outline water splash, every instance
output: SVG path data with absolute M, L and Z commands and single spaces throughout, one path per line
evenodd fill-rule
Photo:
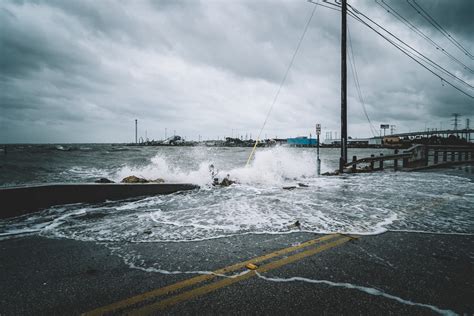
M 186 170 L 171 164 L 168 157 L 160 153 L 151 158 L 149 165 L 137 167 L 129 166 L 124 166 L 111 176 L 115 181 L 119 181 L 130 174 L 149 179 L 163 178 L 168 182 L 184 182 L 202 185 L 209 185 L 212 181 L 212 177 L 209 171 L 209 167 L 211 164 L 215 166 L 220 180 L 228 174 L 240 184 L 251 184 L 280 185 L 287 182 L 316 176 L 316 159 L 313 154 L 308 152 L 302 153 L 283 147 L 275 147 L 277 148 L 264 149 L 257 152 L 253 161 L 248 167 L 237 167 L 229 168 L 221 167 L 219 161 L 214 161 L 210 156 L 196 155 L 197 159 L 204 158 L 199 164 L 198 168 L 193 170 Z M 196 149 L 193 153 L 200 153 Z

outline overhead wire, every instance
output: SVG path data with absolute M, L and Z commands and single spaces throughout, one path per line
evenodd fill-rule
M 354 11 L 347 11 L 353 14 L 361 15 L 375 25 L 386 32 L 388 34 L 402 44 L 409 50 L 415 53 L 423 59 L 429 64 L 433 67 L 468 87 L 474 90 L 474 87 L 462 79 L 458 77 L 441 66 L 408 44 L 379 24 L 360 11 L 348 4 L 348 8 L 352 9 Z
M 349 49 L 350 54 L 349 55 L 349 62 L 351 66 L 351 70 L 353 74 L 354 82 L 359 99 L 359 101 L 363 109 L 364 114 L 369 124 L 370 129 L 373 136 L 375 137 L 377 133 L 377 131 L 373 125 L 368 114 L 362 92 L 360 86 L 360 84 L 357 71 L 356 62 L 354 56 L 351 36 L 349 27 L 348 29 Z
M 391 15 L 392 15 L 401 22 L 405 25 L 424 39 L 438 50 L 447 56 L 453 61 L 465 69 L 474 74 L 474 70 L 465 64 L 457 58 L 451 54 L 444 48 L 439 44 L 437 43 L 424 33 L 417 27 L 406 18 L 401 15 L 398 11 L 388 4 L 383 0 L 375 0 L 376 3 L 385 10 Z
M 465 48 L 448 32 L 425 10 L 414 0 L 412 0 L 413 4 L 408 0 L 407 1 L 407 3 L 419 14 L 433 26 L 440 32 L 452 43 L 467 56 L 469 56 L 473 60 L 474 56 Z
M 408 45 L 377 23 L 358 10 L 354 7 L 348 4 L 348 15 L 366 26 L 372 30 L 377 34 L 383 38 L 393 46 L 399 50 L 410 58 L 418 64 L 440 79 L 442 83 L 446 83 L 463 94 L 471 98 L 474 98 L 473 96 L 452 83 L 419 60 L 417 60 L 421 58 L 409 50 L 383 34 L 368 23 L 358 16 L 360 14 L 368 20 L 382 29 L 388 34 L 394 38 L 399 42 L 408 47 Z M 341 6 L 338 0 L 333 0 L 337 3 L 332 3 L 327 0 L 323 0 L 324 4 L 333 6 L 336 10 L 340 11 Z M 457 77 L 453 74 L 448 72 L 450 76 L 462 82 L 470 88 L 472 89 L 472 86 L 461 79 Z M 439 67 L 443 69 L 443 68 L 432 61 L 430 63 L 424 60 L 434 68 L 440 71 Z M 322 4 L 311 1 L 310 2 L 316 5 L 320 5 Z
M 376 33 L 387 41 L 392 45 L 410 58 L 424 68 L 437 77 L 443 82 L 444 82 L 465 95 L 471 98 L 474 98 L 472 95 L 465 91 L 460 88 L 444 78 L 442 76 L 431 69 L 424 64 L 414 57 L 412 53 L 405 48 L 395 42 L 377 30 L 358 16 L 352 11 L 348 10 L 348 14 L 353 18 L 361 23 L 365 25 Z
M 252 158 L 257 146 L 260 139 L 262 133 L 267 123 L 269 117 L 277 100 L 279 96 L 283 86 L 285 83 L 291 68 L 292 68 L 294 61 L 306 34 L 312 19 L 316 10 L 317 6 L 314 6 L 313 10 L 312 10 L 307 22 L 301 35 L 298 42 L 289 64 L 282 79 L 275 95 L 267 113 L 263 124 L 259 132 L 254 145 L 245 165 L 248 166 Z
M 455 85 L 445 78 L 444 78 L 419 60 L 416 58 L 421 58 L 415 55 L 407 49 L 398 44 L 377 30 L 375 28 L 358 16 L 358 14 L 362 14 L 366 18 L 389 34 L 391 33 L 385 29 L 352 6 L 348 4 L 348 9 L 347 11 L 349 16 L 363 24 L 369 28 L 392 45 L 418 64 L 440 79 L 443 84 L 445 83 L 457 90 L 463 94 L 471 98 L 474 98 L 472 95 Z M 341 6 L 337 4 L 332 3 L 327 0 L 322 0 L 326 5 L 330 5 L 338 9 L 334 9 L 340 11 Z M 322 4 L 311 1 L 308 1 L 316 5 L 321 6 Z M 462 79 L 456 77 L 455 75 L 451 74 L 453 76 L 458 79 L 462 81 Z M 471 89 L 472 86 L 466 83 Z M 336 3 L 339 3 L 338 0 L 335 0 Z M 399 38 L 398 41 L 402 42 Z

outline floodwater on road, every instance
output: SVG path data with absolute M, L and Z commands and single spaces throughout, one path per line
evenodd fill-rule
M 36 234 L 47 237 L 106 242 L 122 241 L 131 242 L 184 242 L 244 234 L 283 234 L 299 231 L 330 233 L 378 234 L 388 230 L 465 234 L 474 234 L 474 179 L 472 166 L 425 172 L 394 172 L 390 171 L 342 176 L 318 176 L 316 172 L 316 149 L 278 147 L 258 149 L 250 166 L 244 167 L 251 148 L 183 147 L 147 147 L 94 144 L 78 145 L 12 145 L 7 154 L 1 156 L 0 186 L 55 182 L 91 182 L 103 176 L 118 182 L 126 176 L 133 175 L 149 179 L 162 178 L 168 182 L 182 182 L 199 184 L 201 188 L 194 191 L 122 201 L 114 201 L 97 204 L 78 204 L 53 207 L 37 213 L 0 221 L 0 238 L 13 238 L 27 234 Z M 322 172 L 337 169 L 339 149 L 322 148 L 321 152 Z M 228 174 L 238 183 L 227 187 L 213 187 L 209 167 L 212 163 L 221 179 Z M 380 149 L 351 149 L 349 154 L 360 157 L 391 151 Z M 294 190 L 284 190 L 288 186 L 296 186 Z M 292 226 L 298 220 L 301 227 Z

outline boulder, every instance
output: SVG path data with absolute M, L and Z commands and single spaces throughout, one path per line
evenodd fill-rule
M 131 175 L 133 176 L 129 176 L 121 180 L 123 181 L 120 182 L 125 183 L 148 183 L 149 181 L 143 178 L 135 177 L 137 176 Z
M 114 183 L 114 181 L 112 181 L 106 178 L 101 178 L 97 180 L 96 179 L 95 183 Z
M 224 178 L 220 184 L 222 186 L 229 186 L 235 183 L 235 181 L 233 181 L 227 178 Z
M 151 180 L 148 182 L 159 183 L 164 183 L 165 181 L 165 180 L 161 178 L 156 178 L 158 179 Z

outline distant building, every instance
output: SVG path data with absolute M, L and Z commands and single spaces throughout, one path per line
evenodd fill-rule
M 368 146 L 369 144 L 369 139 L 367 138 L 352 138 L 348 139 L 348 144 L 354 146 Z
M 305 136 L 299 136 L 301 137 L 292 138 L 288 138 L 287 140 L 287 144 L 291 146 L 298 147 L 309 147 L 316 146 L 317 144 L 317 139 L 311 138 L 309 138 Z
M 383 143 L 386 144 L 399 144 L 400 142 L 400 137 L 396 136 L 385 136 L 383 139 Z
M 373 137 L 375 138 L 369 138 L 369 145 L 382 145 L 382 138 L 378 137 Z

